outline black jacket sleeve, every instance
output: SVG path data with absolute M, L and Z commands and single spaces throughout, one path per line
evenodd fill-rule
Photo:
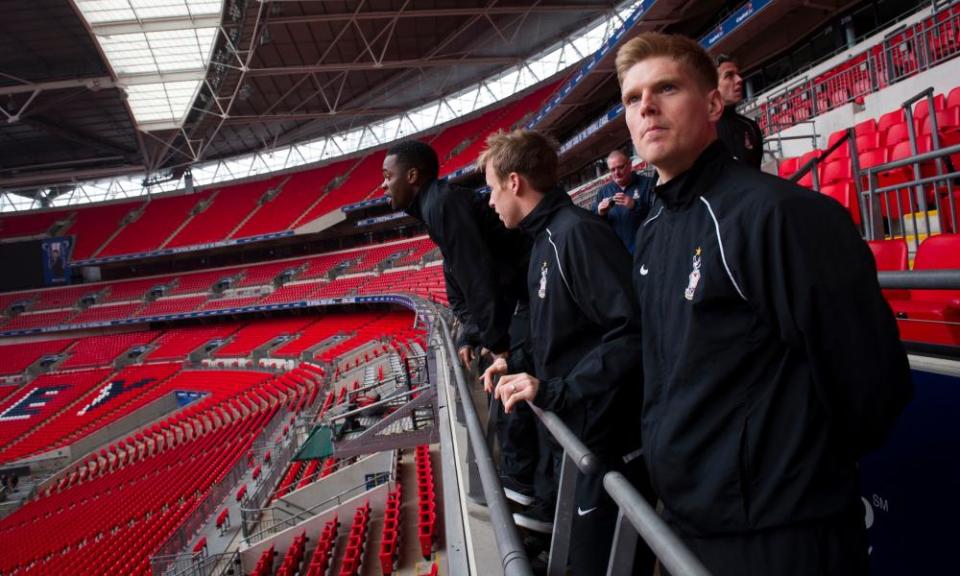
M 479 344 L 496 353 L 501 353 L 509 349 L 509 325 L 513 311 L 498 289 L 498 275 L 495 263 L 481 232 L 477 215 L 472 208 L 470 191 L 451 189 L 445 195 L 440 214 L 440 224 L 444 232 L 444 257 L 457 284 L 461 291 L 472 323 L 476 325 Z
M 778 203 L 765 220 L 762 236 L 754 239 L 754 261 L 760 266 L 746 289 L 748 299 L 766 310 L 766 317 L 775 318 L 781 339 L 804 352 L 809 361 L 816 390 L 825 407 L 828 420 L 838 431 L 852 454 L 858 456 L 882 443 L 898 415 L 912 396 L 912 384 L 907 357 L 900 341 L 895 319 L 879 288 L 874 260 L 842 207 L 817 194 L 803 193 Z
M 456 346 L 458 350 L 464 346 L 477 346 L 477 329 L 476 325 L 472 323 L 463 295 L 447 264 L 443 263 L 443 270 L 448 301 L 451 310 L 460 323 L 461 327 L 456 343 Z
M 639 310 L 631 278 L 631 259 L 623 244 L 611 229 L 600 219 L 583 219 L 559 244 L 557 252 L 572 298 L 580 313 L 590 322 L 603 331 L 598 345 L 581 356 L 566 376 L 553 378 L 542 381 L 534 402 L 542 408 L 560 413 L 584 400 L 612 392 L 617 386 L 626 385 L 642 386 L 641 339 Z

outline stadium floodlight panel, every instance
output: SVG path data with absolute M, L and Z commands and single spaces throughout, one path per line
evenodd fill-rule
M 223 8 L 222 0 L 76 0 L 76 5 L 91 29 L 118 81 L 126 92 L 130 109 L 139 128 L 146 130 L 181 126 L 195 98 L 210 61 L 218 30 L 217 24 Z
M 191 169 L 195 186 L 208 186 L 333 159 L 427 131 L 507 98 L 548 78 L 596 52 L 617 30 L 632 12 L 649 0 L 631 0 L 618 4 L 615 9 L 525 61 L 501 71 L 474 85 L 408 111 L 349 131 L 295 144 L 222 160 L 195 164 Z M 184 187 L 183 180 L 169 180 L 146 186 L 144 175 L 136 175 L 76 183 L 73 191 L 53 198 L 52 206 L 63 206 L 176 191 Z M 168 0 L 77 0 L 77 6 L 96 5 L 93 18 L 107 18 L 122 19 L 131 13 L 122 11 L 128 8 L 135 11 L 148 7 L 166 10 L 176 5 L 190 10 L 193 17 L 207 13 L 219 13 L 221 2 L 183 2 Z M 20 210 L 39 207 L 34 201 L 22 197 L 22 201 L 0 203 L 0 211 Z M 188 88 L 184 85 L 173 92 L 181 97 Z M 158 109 L 155 114 L 149 122 L 160 122 Z M 150 100 L 150 111 L 158 104 Z

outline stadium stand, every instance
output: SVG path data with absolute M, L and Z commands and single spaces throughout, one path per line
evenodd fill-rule
M 253 216 L 235 233 L 235 237 L 255 236 L 294 228 L 294 223 L 310 212 L 312 206 L 320 202 L 332 180 L 347 170 L 352 161 L 335 162 L 320 168 L 300 172 L 290 175 L 283 185 L 280 193 L 260 207 Z
M 0 219 L 0 238 L 20 238 L 46 235 L 52 226 L 58 221 L 67 219 L 72 211 L 42 211 L 11 218 Z
M 24 433 L 31 429 L 40 422 L 58 413 L 102 382 L 113 371 L 108 368 L 97 368 L 77 372 L 54 374 L 44 374 L 9 397 L 0 406 L 0 421 L 3 425 L 0 429 L 0 449 L 5 449 L 22 438 Z
M 204 193 L 187 195 L 179 195 L 155 198 L 147 202 L 138 218 L 125 226 L 105 245 L 95 254 L 100 257 L 122 254 L 148 252 L 160 248 L 168 238 L 188 217 L 195 205 L 208 199 L 210 194 Z
M 188 295 L 188 296 L 164 298 L 158 299 L 148 304 L 136 312 L 136 316 L 144 317 L 159 316 L 171 314 L 180 314 L 190 312 L 195 310 L 207 300 L 207 295 Z
M 141 201 L 88 207 L 77 210 L 75 219 L 65 233 L 74 237 L 74 245 L 72 255 L 72 260 L 82 260 L 90 258 L 96 255 L 104 244 L 116 233 L 121 222 L 128 214 L 136 210 L 141 206 Z
M 43 421 L 21 437 L 14 443 L 3 448 L 0 452 L 0 462 L 14 461 L 27 456 L 56 449 L 84 437 L 96 428 L 107 426 L 165 394 L 174 392 L 163 382 L 181 369 L 179 364 L 154 364 L 129 367 L 110 377 L 103 385 L 92 390 L 67 409 Z
M 228 338 L 239 328 L 239 324 L 218 324 L 209 326 L 194 326 L 170 329 L 166 331 L 153 342 L 154 347 L 149 354 L 150 360 L 171 360 L 184 358 L 199 347 L 212 340 Z
M 146 345 L 158 335 L 153 331 L 138 331 L 134 332 L 118 333 L 100 336 L 93 336 L 81 339 L 69 350 L 70 357 L 57 368 L 61 370 L 84 367 L 105 365 L 110 363 L 121 353 L 134 347 Z
M 62 353 L 74 342 L 68 339 L 57 339 L 37 342 L 31 342 L 16 344 L 6 344 L 0 340 L 0 356 L 3 360 L 0 364 L 0 375 L 19 374 L 36 361 L 44 356 Z
M 255 349 L 269 342 L 280 335 L 295 335 L 306 326 L 310 324 L 311 320 L 295 318 L 291 319 L 278 318 L 249 324 L 236 332 L 230 342 L 217 350 L 213 356 L 222 357 L 247 356 Z
M 92 306 L 78 313 L 70 319 L 71 323 L 78 324 L 83 324 L 97 322 L 108 322 L 114 320 L 121 320 L 136 315 L 136 312 L 144 305 L 140 302 L 127 302 Z

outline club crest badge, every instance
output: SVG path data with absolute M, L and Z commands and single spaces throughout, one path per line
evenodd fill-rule
M 689 275 L 688 286 L 686 287 L 684 295 L 686 299 L 692 301 L 697 287 L 701 278 L 701 274 L 700 270 L 702 265 L 701 258 L 702 250 L 700 246 L 696 250 L 692 260 L 692 270 Z
M 744 137 L 744 147 L 749 150 L 753 150 L 754 146 L 749 134 L 745 132 Z
M 546 296 L 547 276 L 548 272 L 548 265 L 546 261 L 544 261 L 541 266 L 541 277 L 540 277 L 538 293 L 539 298 L 544 299 Z

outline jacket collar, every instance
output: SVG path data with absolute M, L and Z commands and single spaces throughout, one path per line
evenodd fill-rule
M 545 229 L 552 219 L 553 215 L 562 208 L 572 205 L 572 201 L 567 193 L 561 189 L 556 189 L 546 194 L 545 194 L 540 202 L 529 214 L 520 221 L 519 226 L 521 230 L 532 237 L 536 237 Z
M 416 194 L 414 199 L 410 206 L 404 210 L 407 214 L 423 222 L 423 216 L 424 208 L 428 202 L 430 197 L 435 195 L 440 185 L 440 180 L 435 179 L 423 185 Z
M 710 185 L 710 175 L 715 174 L 729 154 L 719 140 L 714 140 L 701 154 L 689 169 L 666 183 L 655 187 L 654 192 L 662 201 L 668 210 L 678 210 L 686 207 Z

